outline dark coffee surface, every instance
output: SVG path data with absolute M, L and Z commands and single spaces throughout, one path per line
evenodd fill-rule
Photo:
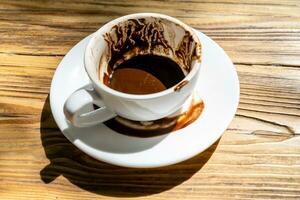
M 159 92 L 171 87 L 183 80 L 185 76 L 183 72 L 178 64 L 172 60 L 166 57 L 154 55 L 140 55 L 132 58 L 122 63 L 113 70 L 110 76 L 110 80 L 106 84 L 111 88 L 121 92 L 132 94 L 149 94 Z

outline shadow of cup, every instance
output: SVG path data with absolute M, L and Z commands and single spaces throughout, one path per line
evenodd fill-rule
M 41 116 L 40 129 L 41 139 L 47 158 L 51 162 L 40 171 L 41 180 L 45 183 L 50 183 L 55 180 L 58 176 L 62 175 L 72 183 L 82 189 L 98 194 L 117 197 L 132 197 L 145 196 L 162 192 L 170 189 L 178 185 L 187 180 L 204 166 L 210 158 L 218 145 L 218 141 L 205 151 L 191 159 L 174 165 L 159 168 L 143 169 L 128 168 L 111 165 L 94 159 L 76 148 L 72 143 L 67 140 L 58 128 L 51 113 L 48 96 L 44 105 Z

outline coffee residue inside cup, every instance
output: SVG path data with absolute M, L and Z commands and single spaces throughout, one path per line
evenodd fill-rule
M 108 46 L 106 54 L 104 55 L 106 59 L 100 59 L 99 68 L 103 67 L 106 71 L 99 70 L 99 77 L 106 85 L 111 77 L 114 70 L 124 62 L 136 56 L 147 55 L 151 55 L 162 56 L 170 59 L 176 63 L 181 69 L 185 76 L 190 72 L 193 61 L 200 62 L 201 48 L 200 43 L 196 42 L 195 37 L 191 32 L 186 30 L 178 24 L 176 24 L 165 19 L 160 19 L 152 17 L 146 17 L 148 18 L 130 19 L 113 26 L 110 31 L 103 36 Z

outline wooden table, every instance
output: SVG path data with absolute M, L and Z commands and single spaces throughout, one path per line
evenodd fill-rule
M 94 0 L 50 1 L 7 1 L 1 0 L 0 6 L 0 199 L 115 199 L 136 197 L 142 199 L 300 199 L 300 8 L 300 1 L 292 1 L 248 0 L 243 3 L 239 0 L 173 1 L 98 1 Z M 49 106 L 49 92 L 52 76 L 58 64 L 71 47 L 86 36 L 97 30 L 103 23 L 120 16 L 131 13 L 149 11 L 162 13 L 173 16 L 198 29 L 212 38 L 222 46 L 234 62 L 240 79 L 241 93 L 239 108 L 235 117 L 230 126 L 220 140 L 207 150 L 194 158 L 172 166 L 154 169 L 131 169 L 118 167 L 97 161 L 78 150 L 64 137 L 55 124 Z

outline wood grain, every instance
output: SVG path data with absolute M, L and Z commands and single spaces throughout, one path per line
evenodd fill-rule
M 158 199 L 300 199 L 300 37 L 300 1 L 284 0 L 279 1 L 269 0 L 231 0 L 139 1 L 128 0 L 118 1 L 75 0 L 71 1 L 33 1 L 1 0 L 0 5 L 0 193 L 0 199 L 118 199 L 123 198 Z M 162 13 L 176 17 L 211 37 L 222 46 L 234 62 L 238 72 L 241 86 L 241 97 L 238 111 L 230 126 L 221 139 L 206 151 L 192 159 L 172 166 L 154 169 L 130 169 L 113 166 L 94 160 L 77 149 L 65 138 L 54 123 L 49 106 L 48 96 L 52 77 L 59 62 L 72 46 L 111 19 L 130 13 L 151 11 Z

